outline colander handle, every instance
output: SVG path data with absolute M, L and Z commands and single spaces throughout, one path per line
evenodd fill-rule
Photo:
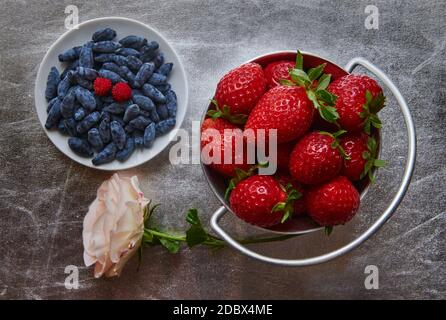
M 357 238 L 348 244 L 336 250 L 319 256 L 302 259 L 280 259 L 266 256 L 255 252 L 240 244 L 221 228 L 219 224 L 220 219 L 228 212 L 226 208 L 222 206 L 214 213 L 211 219 L 211 226 L 213 230 L 233 248 L 250 257 L 261 261 L 277 265 L 286 266 L 306 266 L 313 265 L 328 261 L 340 256 L 348 252 L 357 247 L 374 234 L 392 215 L 402 200 L 408 188 L 414 169 L 416 154 L 416 134 L 414 124 L 408 107 L 405 100 L 398 89 L 390 79 L 386 76 L 384 72 L 370 62 L 363 58 L 359 57 L 353 59 L 344 67 L 350 74 L 356 66 L 360 65 L 375 75 L 381 82 L 385 84 L 395 97 L 403 115 L 406 125 L 408 141 L 408 147 L 407 160 L 403 176 L 398 189 L 395 195 L 389 205 L 373 225 Z

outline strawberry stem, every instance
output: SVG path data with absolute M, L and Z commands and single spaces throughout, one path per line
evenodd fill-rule
M 222 118 L 229 121 L 230 122 L 237 125 L 243 125 L 247 122 L 248 115 L 242 114 L 231 114 L 229 107 L 225 105 L 224 104 L 222 108 L 219 107 L 218 103 L 215 99 L 211 99 L 210 102 L 214 105 L 215 109 L 216 110 L 212 109 L 207 111 L 207 115 L 213 119 Z
M 322 64 L 310 69 L 306 73 L 303 69 L 303 56 L 302 54 L 298 49 L 296 57 L 296 63 L 295 68 L 290 70 L 289 74 L 292 81 L 284 79 L 280 80 L 279 82 L 284 85 L 294 86 L 296 85 L 305 88 L 308 97 L 318 111 L 321 117 L 328 122 L 332 123 L 336 123 L 336 120 L 339 119 L 339 115 L 335 107 L 334 108 L 337 96 L 326 90 L 331 80 L 331 75 L 322 73 L 326 66 L 326 62 Z

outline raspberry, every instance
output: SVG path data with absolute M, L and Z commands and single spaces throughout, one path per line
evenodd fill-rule
M 115 101 L 119 102 L 123 102 L 128 100 L 131 98 L 132 92 L 132 91 L 129 85 L 125 83 L 121 82 L 115 85 L 112 90 L 112 95 Z
M 110 79 L 105 78 L 97 77 L 94 82 L 94 91 L 96 95 L 100 96 L 104 96 L 108 95 L 112 87 L 112 83 Z

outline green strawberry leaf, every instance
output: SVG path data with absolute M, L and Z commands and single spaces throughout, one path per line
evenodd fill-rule
M 383 167 L 387 165 L 385 164 L 387 164 L 385 160 L 377 159 L 375 159 L 373 165 L 376 167 Z
M 237 125 L 243 125 L 247 122 L 248 115 L 242 114 L 231 114 L 230 109 L 227 105 L 224 105 L 221 109 L 219 106 L 216 100 L 214 99 L 210 99 L 211 103 L 215 106 L 215 109 L 212 109 L 207 111 L 207 115 L 213 119 L 222 118 L 229 121 L 230 122 Z
M 322 106 L 318 108 L 318 109 L 320 116 L 326 121 L 334 124 L 339 117 L 339 115 L 336 109 L 336 108 L 329 106 Z
M 324 90 L 327 88 L 331 80 L 331 75 L 329 74 L 323 74 L 320 78 L 318 82 L 317 91 Z
M 327 236 L 328 236 L 332 233 L 333 229 L 333 226 L 325 226 L 324 231 L 326 235 Z
M 296 61 L 295 68 L 298 69 L 303 70 L 303 56 L 299 50 L 298 49 L 296 57 Z
M 317 79 L 321 76 L 326 65 L 326 63 L 324 63 L 314 68 L 309 69 L 308 72 L 308 77 L 310 80 L 312 82 Z
M 293 82 L 287 79 L 281 79 L 280 78 L 279 83 L 286 86 L 294 86 L 297 85 Z
M 312 82 L 308 76 L 303 70 L 299 69 L 291 69 L 289 73 L 290 76 L 292 80 L 296 83 L 300 85 L 305 86 L 309 85 Z

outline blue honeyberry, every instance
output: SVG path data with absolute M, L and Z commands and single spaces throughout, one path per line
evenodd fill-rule
M 98 29 L 98 30 L 94 32 L 92 36 L 92 40 L 95 42 L 104 41 L 108 41 L 112 40 L 117 36 L 116 31 L 108 27 L 106 27 L 104 28 Z
M 94 69 L 82 67 L 78 67 L 75 71 L 75 75 L 84 79 L 89 80 L 91 81 L 96 79 L 97 76 L 98 78 L 98 72 Z
M 153 122 L 157 123 L 160 122 L 160 118 L 158 114 L 155 109 L 149 112 L 150 114 L 150 118 Z
M 143 95 L 136 95 L 132 97 L 133 102 L 139 106 L 141 110 L 142 109 L 147 111 L 151 111 L 155 109 L 155 105 L 151 99 Z
M 105 145 L 111 141 L 110 124 L 110 118 L 104 117 L 106 118 L 103 118 L 99 125 L 98 130 L 100 134 L 101 138 L 101 139 Z
M 121 150 L 125 147 L 126 139 L 126 133 L 122 125 L 117 121 L 112 121 L 110 124 L 110 129 L 112 140 L 116 145 L 116 147 L 120 150 Z
M 153 73 L 151 77 L 149 78 L 147 82 L 155 86 L 165 84 L 167 80 L 166 76 L 157 73 Z
M 87 42 L 82 48 L 79 58 L 79 66 L 87 68 L 93 68 L 94 66 L 93 52 L 92 48 L 93 46 L 93 42 Z
M 144 131 L 143 142 L 145 148 L 147 148 L 151 147 L 153 143 L 156 136 L 156 127 L 155 123 L 150 123 L 145 129 Z
M 140 52 L 137 50 L 132 48 L 124 47 L 123 47 L 116 50 L 116 54 L 128 57 L 129 56 L 133 56 L 138 57 L 140 56 Z
M 104 69 L 100 69 L 99 72 L 99 76 L 101 77 L 110 79 L 112 82 L 113 83 L 124 82 L 128 82 L 123 79 L 116 73 L 112 71 Z
M 137 73 L 135 77 L 135 82 L 136 88 L 143 86 L 143 85 L 148 79 L 152 77 L 155 67 L 153 63 L 143 63 L 141 67 Z
M 144 147 L 144 139 L 143 135 L 137 135 L 133 138 L 134 140 L 135 148 L 140 148 Z
M 65 96 L 62 100 L 60 105 L 62 117 L 67 118 L 71 118 L 73 115 L 76 97 L 75 96 L 74 90 L 70 90 Z
M 159 47 L 159 44 L 155 41 L 150 41 L 152 42 L 148 43 L 142 47 L 141 46 L 140 53 L 140 58 L 142 62 L 148 62 L 154 59 L 156 55 L 156 52 Z
M 80 86 L 76 88 L 75 93 L 77 101 L 87 110 L 91 112 L 96 109 L 96 100 L 94 94 L 88 90 Z
M 142 90 L 143 94 L 153 100 L 154 102 L 159 103 L 165 103 L 167 100 L 165 96 L 157 89 L 152 85 L 148 83 L 147 83 L 143 85 Z
M 126 47 L 138 50 L 143 46 L 147 44 L 147 39 L 144 38 L 139 36 L 133 35 L 129 35 L 119 40 L 119 43 L 124 47 Z
M 123 121 L 127 123 L 128 122 L 132 120 L 138 116 L 140 112 L 140 109 L 138 105 L 136 104 L 132 104 L 126 108 L 123 118 Z
M 109 105 L 103 108 L 103 111 L 107 112 L 111 114 L 120 114 L 124 113 L 128 105 L 128 102 L 114 102 Z
M 88 142 L 84 139 L 79 138 L 75 137 L 72 137 L 68 139 L 68 144 L 71 150 L 77 154 L 78 155 L 84 157 L 89 157 L 93 156 L 93 151 L 91 147 Z
M 74 61 L 66 68 L 65 69 L 60 76 L 61 81 L 63 79 L 64 79 L 69 71 L 75 71 L 79 65 L 79 59 L 78 59 Z
M 64 123 L 65 119 L 61 119 L 58 124 L 57 128 L 59 132 L 63 135 L 69 135 Z
M 118 149 L 114 142 L 111 142 L 103 149 L 92 159 L 92 163 L 95 165 L 99 165 L 111 162 L 115 159 L 115 156 Z
M 162 92 L 165 96 L 167 92 L 171 89 L 171 85 L 168 83 L 164 83 L 166 84 L 156 85 L 155 88 L 161 92 Z
M 57 97 L 53 98 L 53 99 L 49 101 L 47 108 L 47 112 L 48 114 L 50 110 L 54 103 L 60 99 Z
M 63 99 L 72 85 L 74 71 L 69 71 L 64 78 L 60 81 L 58 85 L 57 92 L 59 99 Z
M 101 138 L 101 136 L 98 129 L 96 128 L 91 128 L 88 132 L 88 141 L 93 148 L 98 151 L 102 150 L 104 146 L 104 144 Z
M 166 104 L 160 104 L 156 106 L 156 111 L 159 116 L 159 117 L 161 120 L 165 120 L 165 119 L 169 118 L 169 113 Z
M 117 49 L 121 48 L 121 44 L 119 44 L 119 43 L 107 40 L 108 41 L 103 41 L 95 42 L 92 47 L 92 49 L 94 52 L 103 53 L 112 53 L 116 51 Z
M 57 68 L 53 66 L 51 68 L 47 78 L 45 93 L 45 96 L 47 100 L 48 101 L 52 99 L 57 96 L 57 91 L 58 85 L 60 81 L 60 76 L 59 72 Z
M 57 99 L 53 104 L 50 110 L 49 111 L 45 125 L 45 126 L 47 129 L 51 129 L 58 125 L 59 121 L 61 118 L 62 117 L 60 107 L 61 102 L 60 99 Z
M 77 46 L 72 48 L 71 48 L 58 55 L 58 60 L 61 62 L 70 62 L 75 60 L 79 58 L 81 50 L 82 50 L 82 46 Z
M 128 159 L 134 151 L 135 147 L 134 139 L 132 137 L 128 137 L 126 141 L 125 147 L 121 150 L 117 152 L 115 158 L 119 161 L 124 161 Z
M 74 115 L 73 116 L 76 121 L 80 121 L 85 117 L 87 113 L 85 109 L 81 106 L 77 106 L 79 107 L 75 107 Z
M 140 69 L 142 65 L 143 64 L 141 60 L 135 56 L 128 56 L 127 59 L 127 64 L 126 64 L 129 69 L 137 73 Z
M 175 126 L 176 122 L 177 121 L 173 118 L 168 118 L 170 119 L 163 120 L 156 124 L 156 135 L 157 137 L 166 133 L 170 131 Z
M 163 75 L 167 77 L 170 73 L 173 67 L 173 63 L 164 63 L 164 64 L 160 66 L 156 72 Z
M 77 128 L 77 132 L 81 134 L 82 134 L 86 132 L 98 123 L 100 119 L 100 113 L 96 111 L 92 113 L 91 113 L 85 117 L 82 121 L 78 123 Z
M 64 119 L 63 122 L 66 132 L 71 136 L 74 137 L 78 135 L 77 128 L 76 130 L 77 123 L 75 119 L 74 118 L 70 118 L 68 119 Z
M 156 70 L 157 69 L 164 64 L 165 58 L 164 59 L 164 54 L 162 52 L 158 52 L 153 60 L 153 62 L 155 66 Z
M 148 125 L 152 122 L 151 120 L 143 116 L 139 116 L 129 122 L 129 126 L 130 124 L 132 127 L 142 131 L 144 131 L 147 126 Z

